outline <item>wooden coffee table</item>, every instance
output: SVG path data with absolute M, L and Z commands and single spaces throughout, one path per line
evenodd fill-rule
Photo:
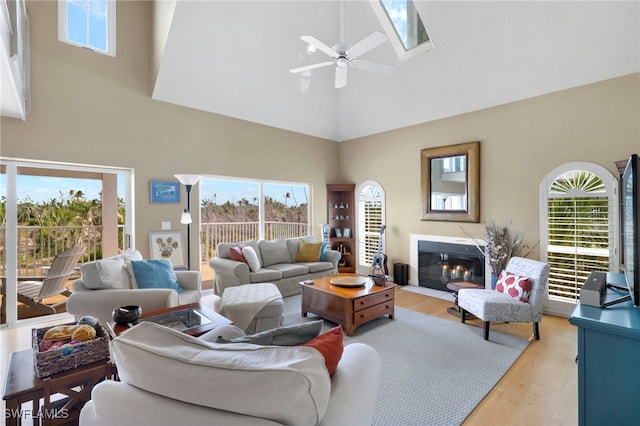
M 342 325 L 347 335 L 352 336 L 357 327 L 380 316 L 388 315 L 391 320 L 394 314 L 394 292 L 397 285 L 389 282 L 386 286 L 379 286 L 374 284 L 372 279 L 367 277 L 364 285 L 359 287 L 342 287 L 331 284 L 331 279 L 338 277 L 360 277 L 355 274 L 339 274 L 339 275 L 315 279 L 312 284 L 302 284 L 302 316 L 306 317 L 309 312 L 335 323 Z
M 184 333 L 197 337 L 219 326 L 224 325 L 232 324 L 232 321 L 227 318 L 208 308 L 200 303 L 191 303 L 193 304 L 182 305 L 170 308 L 147 312 L 142 314 L 139 321 L 149 321 L 164 325 L 178 330 Z M 108 321 L 108 328 L 113 337 L 115 337 L 127 330 L 135 324 L 118 324 L 113 321 Z

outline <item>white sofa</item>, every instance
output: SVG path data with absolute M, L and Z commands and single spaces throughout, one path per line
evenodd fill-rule
M 141 254 L 137 251 L 131 251 L 113 257 L 86 263 L 81 266 L 82 277 L 74 282 L 73 291 L 66 303 L 67 311 L 78 319 L 85 315 L 91 315 L 97 318 L 104 324 L 111 319 L 112 311 L 117 307 L 129 305 L 140 305 L 143 312 L 147 312 L 199 301 L 201 296 L 201 279 L 199 271 L 175 271 L 178 283 L 184 290 L 180 293 L 172 289 L 166 288 L 138 288 L 127 264 L 132 260 L 142 260 Z
M 314 279 L 338 274 L 338 265 L 341 255 L 339 251 L 328 249 L 326 253 L 326 261 L 310 262 L 296 262 L 300 240 L 307 242 L 313 242 L 313 237 L 309 237 L 272 240 L 254 240 L 235 243 L 220 243 L 216 248 L 216 257 L 209 259 L 209 266 L 215 271 L 215 294 L 221 295 L 226 287 L 255 283 L 275 283 L 284 298 L 301 292 L 299 282 L 308 279 Z M 260 265 L 258 270 L 253 271 L 247 263 L 231 259 L 229 249 L 240 245 L 249 246 L 253 248 L 257 254 Z
M 80 415 L 80 426 L 125 424 L 146 425 L 297 425 L 370 425 L 373 418 L 381 371 L 380 355 L 368 345 L 356 342 L 346 346 L 334 375 L 329 376 L 323 357 L 316 349 L 306 346 L 262 346 L 245 343 L 212 343 L 151 323 L 141 323 L 112 341 L 112 356 L 116 363 L 121 382 L 105 381 L 93 388 L 91 400 L 83 408 Z

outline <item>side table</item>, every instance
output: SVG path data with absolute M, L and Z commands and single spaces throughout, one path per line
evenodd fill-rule
M 458 305 L 458 291 L 461 289 L 481 289 L 485 287 L 480 284 L 474 282 L 464 281 L 457 282 L 447 282 L 446 287 L 454 292 L 454 300 L 455 306 L 447 308 L 447 312 L 459 318 L 460 318 L 462 314 L 460 309 Z M 466 312 L 465 320 L 475 318 L 472 314 Z
M 72 424 L 77 424 L 80 410 L 90 398 L 93 387 L 102 380 L 116 378 L 115 366 L 107 359 L 73 369 L 61 372 L 45 378 L 38 378 L 35 371 L 32 349 L 10 353 L 10 355 L 4 387 L 3 398 L 6 402 L 6 409 L 4 415 L 7 426 L 20 425 L 23 415 L 41 420 L 43 425 Z M 63 394 L 68 397 L 52 403 L 51 396 L 57 393 Z M 22 409 L 22 403 L 31 402 L 31 408 Z M 40 398 L 44 400 L 42 410 L 40 406 Z M 73 390 L 79 386 L 80 390 Z

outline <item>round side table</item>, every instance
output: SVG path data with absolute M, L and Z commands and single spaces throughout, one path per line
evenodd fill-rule
M 459 318 L 461 317 L 462 313 L 461 309 L 458 305 L 458 291 L 461 289 L 481 289 L 485 287 L 480 284 L 474 282 L 464 281 L 459 281 L 457 282 L 447 282 L 446 287 L 454 292 L 454 300 L 455 306 L 449 307 L 447 308 L 447 312 Z M 465 320 L 475 318 L 472 314 L 466 312 Z

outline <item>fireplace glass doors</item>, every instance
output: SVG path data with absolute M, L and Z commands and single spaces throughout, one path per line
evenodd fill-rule
M 465 281 L 485 285 L 485 265 L 484 258 L 476 246 L 472 245 L 430 241 L 418 241 L 418 277 L 420 286 L 451 292 L 446 286 L 448 282 L 456 282 Z M 484 246 L 478 246 L 483 250 Z

